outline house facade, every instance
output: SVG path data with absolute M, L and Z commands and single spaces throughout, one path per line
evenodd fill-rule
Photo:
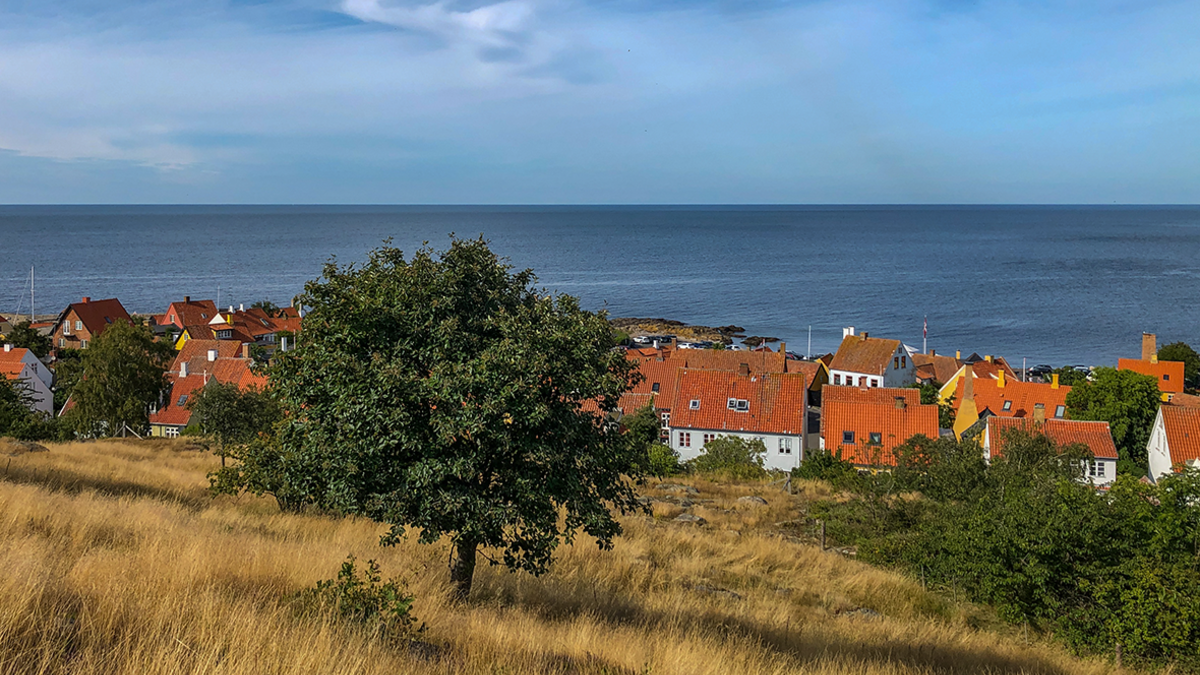
M 22 384 L 31 396 L 30 408 L 53 416 L 54 409 L 52 388 L 53 374 L 32 352 L 25 348 L 18 348 L 6 343 L 0 353 L 0 375 L 11 381 Z
M 919 390 L 910 388 L 852 387 L 831 385 L 824 388 L 821 427 L 821 448 L 857 466 L 863 467 L 894 466 L 896 462 L 893 450 L 914 436 L 921 435 L 934 439 L 939 437 L 938 406 L 921 404 Z
M 856 334 L 854 327 L 846 327 L 841 345 L 829 365 L 829 383 L 836 386 L 900 388 L 915 383 L 916 366 L 911 359 L 908 351 L 899 340 L 872 338 L 865 332 L 860 335 Z
M 668 422 L 668 443 L 684 462 L 698 457 L 707 443 L 723 436 L 762 441 L 766 448 L 764 466 L 769 469 L 787 471 L 799 466 L 803 460 L 806 429 L 807 389 L 803 373 L 750 373 L 747 368 L 736 372 L 713 370 L 679 369 L 676 380 L 676 391 Z
M 115 322 L 132 323 L 129 315 L 118 299 L 93 300 L 85 295 L 79 303 L 72 303 L 60 314 L 51 333 L 54 349 L 86 349 L 92 340 Z
M 1078 444 L 1086 446 L 1094 457 L 1086 463 L 1080 481 L 1099 487 L 1108 487 L 1116 479 L 1118 455 L 1108 422 L 1098 421 L 1082 421 L 1058 419 L 1004 417 L 988 417 L 982 439 L 985 459 L 990 462 L 993 458 L 1002 456 L 1006 435 L 1015 431 L 1043 434 L 1061 446 Z
M 1160 407 L 1153 425 L 1147 447 L 1150 479 L 1155 482 L 1181 468 L 1200 468 L 1200 408 L 1167 404 Z

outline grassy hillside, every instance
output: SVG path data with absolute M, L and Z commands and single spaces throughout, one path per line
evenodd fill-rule
M 1053 645 L 1026 642 L 1020 634 L 994 623 L 983 609 L 961 606 L 923 591 L 918 583 L 780 535 L 778 523 L 795 519 L 804 502 L 767 486 L 690 483 L 700 490 L 687 510 L 708 520 L 704 528 L 672 521 L 680 506 L 655 502 L 655 517 L 629 517 L 614 551 L 601 552 L 587 539 L 561 549 L 552 572 L 541 578 L 507 573 L 500 567 L 480 567 L 471 604 L 456 607 L 448 602 L 448 545 L 377 547 L 381 527 L 366 521 L 280 514 L 271 499 L 211 499 L 204 475 L 216 465 L 213 457 L 172 442 L 113 442 L 49 446 L 51 451 L 0 459 L 0 673 L 614 673 L 695 674 L 812 672 L 817 673 L 1105 673 L 1108 665 L 1075 660 Z M 334 575 L 347 554 L 379 560 L 385 576 L 405 576 L 417 598 L 414 612 L 429 626 L 422 639 L 443 649 L 409 651 L 328 621 L 299 617 L 286 597 Z M 748 494 L 762 495 L 768 506 L 737 502 Z

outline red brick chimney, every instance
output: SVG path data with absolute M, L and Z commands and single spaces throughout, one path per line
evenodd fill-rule
M 739 374 L 747 377 L 750 373 L 750 368 L 748 363 L 741 363 L 739 367 Z
M 90 297 L 88 296 L 83 296 L 81 302 L 85 304 L 90 302 Z
M 1142 338 L 1142 345 L 1141 360 L 1146 361 L 1152 361 L 1157 359 L 1156 335 L 1152 333 L 1143 333 Z

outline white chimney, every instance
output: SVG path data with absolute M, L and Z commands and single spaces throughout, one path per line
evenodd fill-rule
M 244 312 L 244 303 L 240 303 L 239 306 L 239 310 L 240 312 Z
M 288 350 L 288 341 L 286 336 L 280 338 L 281 342 L 280 351 L 285 352 Z
M 180 377 L 188 377 L 189 373 L 189 363 L 186 361 L 182 361 L 180 368 Z
M 228 309 L 228 310 L 231 315 L 234 311 L 233 307 L 231 304 Z
M 5 343 L 7 344 L 4 344 L 4 351 L 7 352 L 11 352 L 13 345 L 9 343 Z
M 218 350 L 214 349 L 208 349 L 207 352 L 207 359 L 209 362 L 213 362 L 217 360 Z
M 856 336 L 855 327 L 851 326 L 843 328 L 843 338 L 850 336 Z

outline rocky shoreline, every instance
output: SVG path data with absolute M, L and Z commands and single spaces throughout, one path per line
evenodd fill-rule
M 706 341 L 717 342 L 728 345 L 733 344 L 735 340 L 752 347 L 767 343 L 779 342 L 777 337 L 746 336 L 744 327 L 732 325 L 714 327 L 688 324 L 680 321 L 661 318 L 611 318 L 610 323 L 614 328 L 626 333 L 631 337 L 659 335 L 673 335 L 684 341 Z

